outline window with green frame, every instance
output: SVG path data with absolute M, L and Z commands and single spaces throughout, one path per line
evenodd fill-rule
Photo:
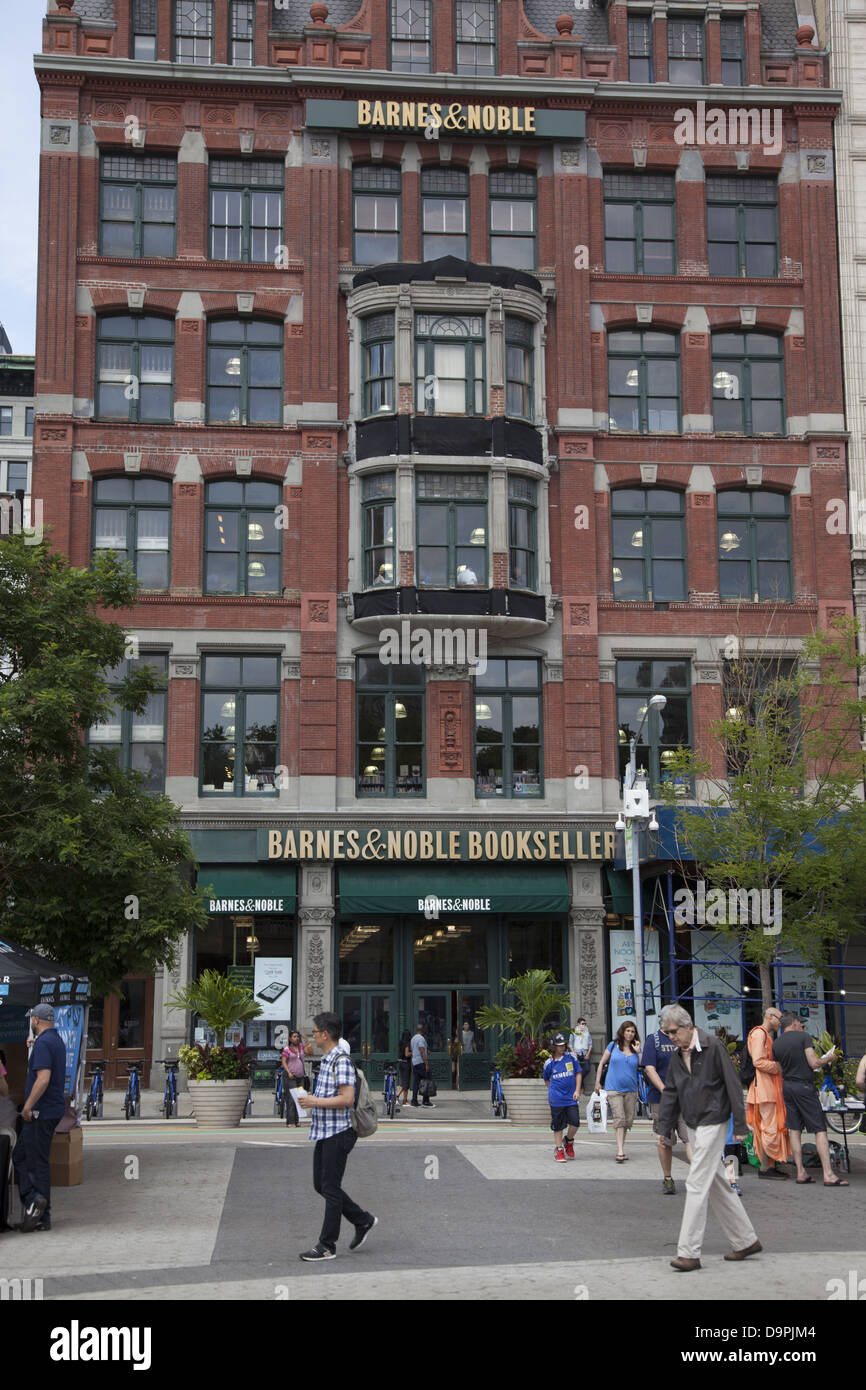
M 748 435 L 784 435 L 786 430 L 784 387 L 783 339 L 779 335 L 755 332 L 721 332 L 712 334 L 713 410 L 713 427 L 716 432 L 731 432 Z
M 400 170 L 381 165 L 354 165 L 352 173 L 353 201 L 353 256 L 355 264 L 370 265 L 396 262 L 400 260 L 400 233 L 402 176 Z
M 131 565 L 141 586 L 146 590 L 167 590 L 169 586 L 171 518 L 171 482 L 162 479 L 124 476 L 97 479 L 93 486 L 93 557 L 110 550 Z
M 668 15 L 667 22 L 668 46 L 668 81 L 673 84 L 700 85 L 704 83 L 704 27 L 702 19 L 679 17 Z
M 215 158 L 210 161 L 209 172 L 210 196 L 210 259 L 239 262 L 275 263 L 278 248 L 283 242 L 283 203 L 285 172 L 283 162 L 270 160 L 228 159 Z
M 265 320 L 244 319 L 240 320 L 211 320 L 208 325 L 208 372 L 207 415 L 209 424 L 254 425 L 274 425 L 282 423 L 282 362 L 283 328 L 281 324 Z
M 201 776 L 201 794 L 274 796 L 278 792 L 280 671 L 279 655 L 206 655 L 202 657 Z
M 493 265 L 530 270 L 536 267 L 537 178 L 534 173 L 516 170 L 494 170 L 489 174 L 490 218 L 490 261 Z
M 541 667 L 539 661 L 525 658 L 497 658 L 488 660 L 486 670 L 475 675 L 475 763 L 476 797 L 535 798 L 543 796 L 543 760 Z
M 629 764 L 629 740 L 637 732 L 646 713 L 641 742 L 636 747 L 637 771 L 647 774 L 651 792 L 672 775 L 666 770 L 675 757 L 678 748 L 691 748 L 691 688 L 690 663 L 686 660 L 654 660 L 641 658 L 616 661 L 616 674 L 618 735 L 618 771 L 621 784 Z M 667 700 L 663 710 L 647 709 L 652 694 L 664 694 Z M 686 784 L 682 783 L 678 790 L 688 791 Z
M 686 600 L 684 493 L 664 488 L 617 488 L 611 492 L 613 584 L 614 598 L 620 600 L 681 601 Z
M 357 657 L 356 678 L 356 793 L 358 797 L 421 797 L 425 796 L 425 698 L 424 694 L 425 676 L 423 666 L 401 666 L 384 664 L 375 656 Z
M 100 316 L 97 325 L 97 358 L 96 419 L 133 422 L 170 422 L 173 417 L 174 320 L 142 315 L 116 314 Z
M 775 278 L 778 274 L 779 246 L 778 215 L 778 187 L 776 179 L 741 175 L 708 173 L 706 179 L 708 262 L 710 276 Z
M 719 580 L 720 596 L 723 601 L 788 602 L 792 600 L 792 561 L 789 500 L 787 494 L 762 489 L 721 491 L 717 495 L 717 519 L 719 554 Z
M 416 410 L 418 414 L 439 415 L 484 415 L 486 404 L 485 377 L 485 319 L 481 316 L 472 316 L 417 314 L 415 320 L 416 378 Z
M 628 274 L 671 275 L 676 271 L 675 210 L 675 180 L 671 175 L 613 172 L 604 174 L 605 271 Z
M 363 474 L 361 481 L 362 528 L 363 538 L 363 582 L 365 586 L 392 587 L 395 583 L 395 473 Z
M 487 587 L 488 549 L 486 475 L 419 472 L 416 476 L 416 583 L 421 588 Z
M 155 61 L 157 56 L 156 38 L 157 34 L 157 0 L 133 0 L 131 32 L 131 56 L 134 60 L 145 61 Z
M 679 341 L 676 334 L 652 330 L 619 330 L 608 333 L 609 415 L 610 431 L 633 431 L 641 433 L 680 431 Z
M 532 421 L 534 413 L 533 395 L 534 359 L 533 343 L 534 335 L 533 324 L 529 321 L 513 315 L 505 315 L 506 378 L 505 415 Z
M 403 72 L 428 73 L 432 71 L 431 19 L 431 0 L 390 0 L 390 66 L 392 71 Z
M 744 20 L 740 18 L 729 18 L 720 20 L 720 32 L 722 67 L 722 84 L 733 86 L 742 86 L 744 81 L 744 65 L 745 49 Z
M 463 260 L 468 259 L 469 175 L 466 169 L 446 167 L 432 167 L 421 170 L 422 220 L 422 259 L 426 261 L 450 255 Z
M 198 65 L 207 65 L 213 62 L 213 0 L 174 0 L 175 23 L 174 36 L 174 61 L 181 63 L 190 63 Z
M 254 66 L 255 13 L 255 0 L 232 0 L 230 8 L 230 64 L 237 66 Z
M 104 723 L 93 725 L 88 732 L 88 743 L 96 748 L 114 753 L 121 767 L 139 772 L 144 777 L 144 790 L 158 794 L 164 791 L 166 747 L 166 692 L 161 691 L 150 695 L 143 710 L 137 713 L 114 706 Z M 109 685 L 113 689 L 136 669 L 147 666 L 166 679 L 168 660 L 166 653 L 147 653 L 136 659 L 125 660 L 106 674 Z
M 256 480 L 244 481 L 225 480 L 208 483 L 205 490 L 205 593 L 258 594 L 280 594 L 281 588 L 282 531 L 276 525 L 281 497 L 280 484 Z
M 479 75 L 496 75 L 496 0 L 456 0 L 455 7 L 456 54 L 456 70 L 458 74 Z
M 516 588 L 534 590 L 537 586 L 537 484 L 535 480 L 509 473 L 508 481 L 509 567 L 509 585 Z
M 177 157 L 113 153 L 102 155 L 100 163 L 100 208 L 99 249 L 101 255 L 128 258 L 154 257 L 173 258 L 175 254 L 177 192 Z
M 394 317 L 393 312 L 369 316 L 362 321 L 363 415 L 367 417 L 377 414 L 392 413 L 395 409 L 394 378 Z

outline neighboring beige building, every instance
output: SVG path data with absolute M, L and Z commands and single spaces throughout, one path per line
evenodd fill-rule
M 28 498 L 31 492 L 34 408 L 34 356 L 0 353 L 0 493 L 14 493 L 23 491 Z
M 835 143 L 840 297 L 841 301 L 846 413 L 848 431 L 849 494 L 847 512 L 852 544 L 855 609 L 866 641 L 866 333 L 866 114 L 866 0 L 839 0 L 833 5 L 817 0 L 818 42 L 830 50 L 831 86 L 842 91 L 841 112 L 835 123 Z

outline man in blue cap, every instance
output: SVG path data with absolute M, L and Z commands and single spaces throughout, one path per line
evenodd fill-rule
M 31 1026 L 35 1039 L 30 1049 L 25 1089 L 25 1103 L 21 1113 L 22 1127 L 13 1155 L 13 1163 L 23 1209 L 20 1231 L 50 1230 L 50 1150 L 55 1129 L 66 1110 L 65 1085 L 66 1049 L 62 1039 L 54 1028 L 54 1007 L 47 1004 L 40 1004 L 30 1011 Z

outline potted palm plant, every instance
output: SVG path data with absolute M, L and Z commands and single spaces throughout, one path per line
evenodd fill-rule
M 243 1115 L 249 1087 L 249 1063 L 243 1046 L 225 1049 L 225 1031 L 235 1023 L 245 1023 L 262 1014 L 262 1007 L 254 1000 L 250 991 L 214 970 L 205 970 L 198 979 L 177 992 L 167 1003 L 171 1009 L 181 1009 L 197 1014 L 216 1035 L 216 1045 L 187 1045 L 179 1049 L 179 1060 L 186 1072 L 197 1125 L 202 1128 L 214 1129 L 238 1126 Z
M 536 969 L 502 982 L 505 991 L 512 996 L 513 1002 L 505 1005 L 491 1005 L 478 1012 L 477 1019 L 482 1028 L 497 1028 L 502 1033 L 513 1032 L 515 1043 L 505 1043 L 495 1059 L 503 1074 L 503 1092 L 511 1119 L 519 1123 L 543 1124 L 550 1121 L 547 1091 L 542 1078 L 544 1064 L 552 1054 L 543 1047 L 544 1033 L 551 1030 L 551 1019 L 567 1016 L 571 1004 L 570 995 L 559 989 L 552 971 Z

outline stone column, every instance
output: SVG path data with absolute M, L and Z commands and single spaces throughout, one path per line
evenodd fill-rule
M 580 1017 L 584 1017 L 593 1036 L 593 1063 L 597 1061 L 607 1039 L 603 1037 L 607 1029 L 603 933 L 604 909 L 601 890 L 601 869 L 597 867 L 570 866 L 572 904 L 569 916 L 569 965 L 572 1006 L 571 1014 L 573 1023 Z
M 300 869 L 298 924 L 295 958 L 295 968 L 297 973 L 295 1025 L 307 1034 L 311 1034 L 313 1018 L 317 1013 L 333 1009 L 335 1004 L 335 985 L 332 968 L 334 915 L 334 871 L 332 863 L 316 863 Z
M 176 965 L 170 970 L 166 965 L 155 976 L 154 993 L 152 1054 L 154 1058 L 177 1058 L 179 1047 L 188 1042 L 189 1014 L 181 1010 L 170 1010 L 165 1003 L 178 989 L 191 982 L 193 953 L 191 937 L 188 933 L 178 945 Z M 154 1065 L 151 1075 L 151 1089 L 161 1089 L 162 1081 L 160 1069 Z M 178 1089 L 186 1088 L 186 1074 L 182 1069 L 178 1074 Z

